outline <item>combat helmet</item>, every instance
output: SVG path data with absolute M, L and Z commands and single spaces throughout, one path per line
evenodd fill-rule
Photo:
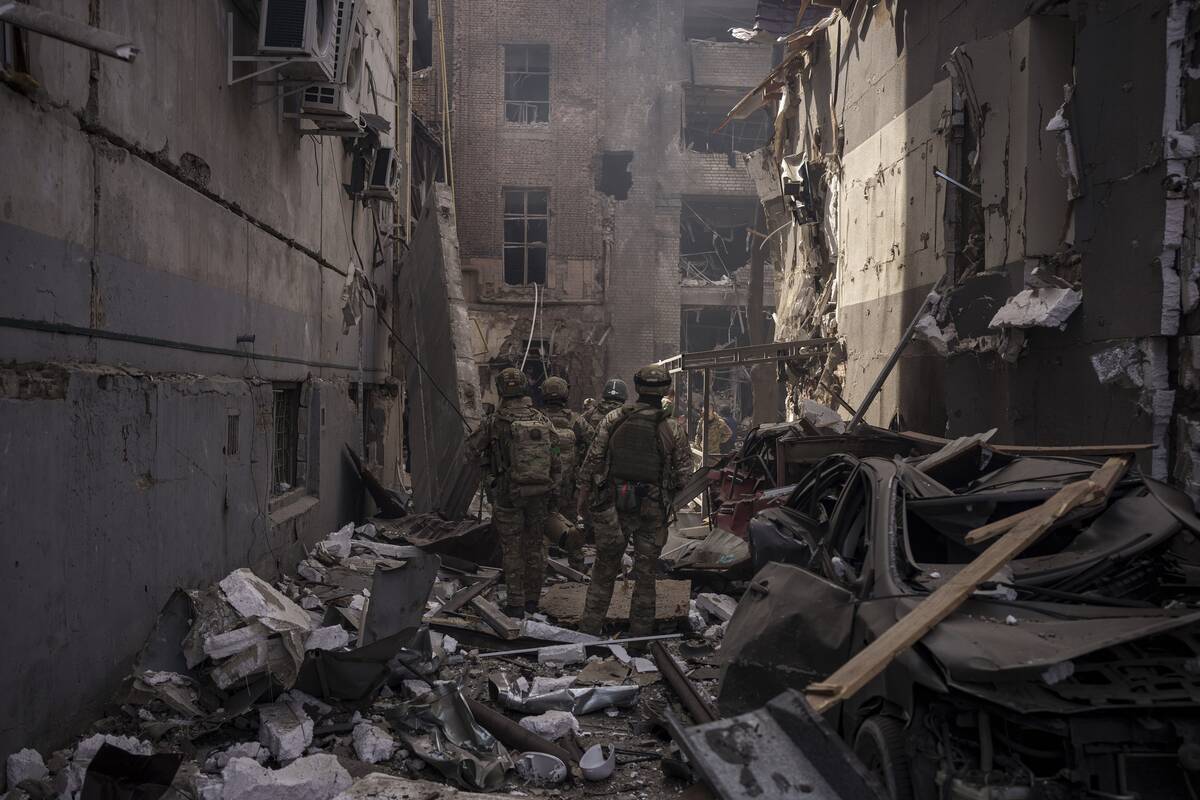
M 650 364 L 640 369 L 635 373 L 634 380 L 635 387 L 639 394 L 664 396 L 672 387 L 672 380 L 670 374 L 665 367 L 657 364 Z
M 602 399 L 624 403 L 628 397 L 628 391 L 626 383 L 620 379 L 614 378 L 606 381 L 602 394 Z
M 503 398 L 519 397 L 525 394 L 528 388 L 528 383 L 525 373 L 515 368 L 510 367 L 502 370 L 497 376 L 495 381 L 498 394 Z
M 542 383 L 541 390 L 543 399 L 549 403 L 555 403 L 564 404 L 567 402 L 569 393 L 569 385 L 562 377 L 553 376 L 548 378 Z

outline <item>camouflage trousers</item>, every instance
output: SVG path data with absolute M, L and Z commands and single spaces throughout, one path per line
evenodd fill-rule
M 541 495 L 530 497 L 511 497 L 508 504 L 493 506 L 493 526 L 500 539 L 502 565 L 507 594 L 507 605 L 511 608 L 520 608 L 539 603 L 546 570 L 546 552 L 544 532 L 549 505 L 549 496 Z
M 667 538 L 667 518 L 665 510 L 657 500 L 644 499 L 637 510 L 619 511 L 613 506 L 591 509 L 597 552 L 586 597 L 584 611 L 579 628 L 583 632 L 599 635 L 606 616 L 627 543 L 632 540 L 634 550 L 632 575 L 634 584 L 631 601 L 629 634 L 635 636 L 653 634 L 656 612 L 655 569 L 658 557 Z

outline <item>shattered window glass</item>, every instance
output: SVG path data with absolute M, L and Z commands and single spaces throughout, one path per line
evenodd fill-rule
M 505 45 L 505 115 L 508 122 L 524 124 L 549 122 L 550 57 L 548 45 Z
M 510 188 L 504 190 L 504 215 L 503 222 L 505 283 L 511 285 L 545 284 L 547 271 L 548 216 L 548 192 L 543 189 Z

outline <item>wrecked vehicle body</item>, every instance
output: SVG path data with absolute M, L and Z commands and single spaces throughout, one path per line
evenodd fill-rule
M 827 719 L 886 784 L 893 798 L 969 798 L 1198 797 L 1200 785 L 1200 523 L 1178 491 L 1130 472 L 1107 502 L 1073 511 L 1022 556 L 1012 561 L 913 648 L 902 651 L 876 679 L 827 714 Z M 726 715 L 754 708 L 779 692 L 822 680 L 900 619 L 989 545 L 965 543 L 967 532 L 1042 503 L 1064 485 L 1095 469 L 1093 461 L 1065 458 L 1013 458 L 981 446 L 933 471 L 945 484 L 922 471 L 922 461 L 833 455 L 814 465 L 782 505 L 759 513 L 750 524 L 751 551 L 758 570 L 727 629 L 719 706 Z

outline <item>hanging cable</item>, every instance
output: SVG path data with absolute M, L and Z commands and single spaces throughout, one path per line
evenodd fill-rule
M 538 316 L 538 310 L 539 296 L 538 285 L 535 281 L 533 285 L 534 289 L 534 303 L 529 336 L 527 340 L 527 346 L 519 369 L 524 372 L 525 367 L 532 343 L 532 337 L 533 337 Z

